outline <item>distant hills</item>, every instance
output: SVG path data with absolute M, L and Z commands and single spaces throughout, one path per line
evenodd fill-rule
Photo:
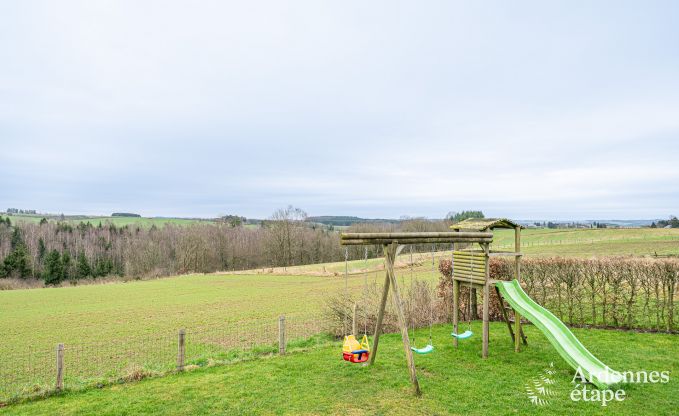
M 150 217 L 143 217 L 135 213 L 117 212 L 109 216 L 83 215 L 72 215 L 40 213 L 33 210 L 20 210 L 12 208 L 5 213 L 0 212 L 0 215 L 4 214 L 19 219 L 37 222 L 44 217 L 49 220 L 74 222 L 81 221 L 112 221 L 118 224 L 128 223 L 133 224 L 144 222 L 156 223 L 161 224 L 166 222 L 175 223 L 188 223 L 217 221 L 217 218 L 206 218 L 164 217 L 160 216 Z M 617 219 L 581 220 L 520 219 L 515 221 L 525 226 L 534 227 L 536 223 L 545 224 L 549 223 L 554 224 L 559 228 L 576 227 L 603 225 L 614 227 L 649 227 L 653 222 L 657 224 L 660 219 L 654 219 L 631 220 Z M 326 215 L 324 216 L 313 216 L 307 217 L 307 222 L 333 226 L 350 226 L 354 224 L 369 223 L 381 223 L 398 224 L 405 219 L 373 218 L 363 218 L 356 216 L 342 216 Z M 248 218 L 245 223 L 251 226 L 257 226 L 263 221 L 260 219 Z M 429 219 L 433 221 L 439 221 L 443 219 Z
M 370 219 L 362 218 L 354 216 L 313 216 L 311 217 L 307 217 L 307 221 L 326 225 L 339 226 L 348 226 L 359 223 L 398 223 L 402 220 L 394 219 Z
M 531 226 L 537 223 L 552 223 L 561 225 L 572 224 L 590 225 L 595 224 L 604 224 L 609 226 L 626 228 L 643 227 L 649 226 L 654 222 L 658 223 L 659 219 L 627 220 L 615 220 L 611 219 L 589 220 L 516 220 L 520 225 Z
M 533 226 L 537 223 L 550 223 L 566 226 L 570 224 L 576 224 L 581 226 L 586 225 L 604 225 L 615 227 L 642 227 L 649 226 L 654 222 L 658 223 L 658 219 L 638 220 L 619 220 L 607 219 L 605 220 L 517 220 L 518 223 L 527 226 Z M 389 223 L 396 224 L 402 222 L 402 219 L 368 218 L 363 218 L 355 216 L 312 216 L 307 218 L 307 221 L 326 225 L 339 226 L 349 226 L 354 224 L 367 223 Z M 440 219 L 431 219 L 434 220 L 442 220 Z

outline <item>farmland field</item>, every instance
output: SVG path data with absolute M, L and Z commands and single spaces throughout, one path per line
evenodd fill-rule
M 152 338 L 161 333 L 166 361 L 171 363 L 176 350 L 176 336 L 178 328 L 187 328 L 194 340 L 194 332 L 200 328 L 216 328 L 259 320 L 266 320 L 265 334 L 237 334 L 239 340 L 265 335 L 268 341 L 275 337 L 277 316 L 284 314 L 296 325 L 321 322 L 325 299 L 329 296 L 339 295 L 345 292 L 344 262 L 225 273 L 179 276 L 153 280 L 56 288 L 0 291 L 0 329 L 3 334 L 0 353 L 10 358 L 29 353 L 38 356 L 50 371 L 53 365 L 55 344 L 62 343 L 68 345 L 71 360 L 79 345 L 106 344 L 115 346 L 126 345 L 130 339 Z M 559 255 L 583 257 L 612 254 L 625 255 L 679 254 L 679 233 L 675 230 L 642 229 L 570 230 L 530 230 L 523 231 L 522 250 L 527 256 Z M 348 292 L 360 294 L 368 283 L 381 282 L 383 275 L 382 259 L 349 261 Z M 438 279 L 437 272 L 431 273 L 430 254 L 414 254 L 416 277 L 433 281 Z M 397 260 L 397 274 L 402 278 L 409 276 L 408 253 Z M 511 238 L 504 230 L 496 233 L 496 248 L 507 248 Z M 9 358 L 3 370 L 11 372 L 25 371 L 9 367 L 22 361 Z M 450 252 L 436 253 L 436 262 L 450 256 Z M 235 336 L 223 333 L 219 337 L 207 339 L 207 343 L 216 343 L 215 339 Z M 133 341 L 129 350 L 120 350 L 117 354 L 131 353 L 136 345 Z M 29 363 L 29 369 L 37 366 L 37 362 Z M 71 361 L 71 372 L 77 370 Z M 45 380 L 52 380 L 49 372 Z
M 75 225 L 80 222 L 89 222 L 95 226 L 101 223 L 102 225 L 113 224 L 120 227 L 125 225 L 145 227 L 150 227 L 154 225 L 161 228 L 164 224 L 185 225 L 189 225 L 204 222 L 212 222 L 211 220 L 162 217 L 122 217 L 100 216 L 66 216 L 63 221 Z M 13 215 L 8 215 L 0 214 L 4 217 L 9 217 L 13 224 L 22 222 L 35 223 L 41 222 L 42 218 L 46 218 L 50 221 L 57 221 L 60 219 L 52 215 L 27 214 Z
M 0 291 L 0 330 L 4 335 L 0 352 L 22 350 L 31 345 L 37 347 L 50 347 L 59 342 L 70 343 L 124 338 L 138 335 L 220 323 L 274 317 L 284 313 L 312 318 L 321 311 L 323 300 L 327 295 L 344 292 L 344 280 L 342 276 L 246 274 L 209 274 L 205 275 L 190 275 L 145 281 L 60 288 Z M 350 262 L 352 274 L 348 280 L 350 291 L 363 291 L 366 275 L 356 272 L 365 264 L 361 261 Z M 418 267 L 418 276 L 430 276 L 429 268 Z M 371 283 L 376 279 L 377 268 L 367 274 Z M 341 264 L 328 264 L 328 268 L 339 269 Z M 374 259 L 370 264 L 379 265 Z
M 290 314 L 313 316 L 321 312 L 323 300 L 329 294 L 341 293 L 344 289 L 344 262 L 331 263 L 218 274 L 180 276 L 146 281 L 58 288 L 0 291 L 0 330 L 4 334 L 0 354 L 10 350 L 21 350 L 29 346 L 50 347 L 59 342 L 74 343 L 95 339 L 105 340 L 161 331 L 174 331 L 181 327 L 189 327 Z M 583 257 L 612 254 L 623 255 L 679 254 L 679 230 L 637 229 L 605 229 L 601 230 L 525 230 L 522 250 L 527 256 L 568 255 Z M 381 281 L 382 259 L 349 261 L 349 290 L 362 291 L 366 275 L 370 282 Z M 421 278 L 438 279 L 432 274 L 428 254 L 416 255 L 417 273 Z M 400 256 L 398 273 L 406 273 L 408 254 Z M 504 229 L 497 232 L 499 246 L 510 239 Z M 437 253 L 437 259 L 450 257 L 448 252 Z
M 585 257 L 601 255 L 608 255 L 641 256 L 659 254 L 670 254 L 679 255 L 679 229 L 627 228 L 603 228 L 601 229 L 528 229 L 521 231 L 522 251 L 528 256 L 568 256 Z M 494 234 L 494 241 L 493 246 L 498 249 L 505 249 L 513 247 L 513 232 L 509 230 L 496 230 Z
M 338 343 L 284 356 L 244 361 L 226 366 L 199 369 L 181 374 L 79 392 L 67 393 L 56 397 L 0 408 L 0 414 L 25 415 L 55 414 L 68 415 L 166 414 L 171 415 L 198 414 L 386 414 L 421 415 L 444 414 L 550 414 L 563 415 L 638 414 L 675 415 L 679 388 L 675 375 L 679 370 L 679 360 L 676 353 L 679 342 L 676 336 L 664 334 L 643 334 L 631 332 L 574 329 L 576 336 L 606 363 L 616 370 L 671 371 L 670 383 L 624 385 L 626 396 L 623 402 L 609 402 L 605 408 L 598 402 L 575 402 L 570 399 L 572 371 L 537 329 L 531 326 L 525 328 L 530 341 L 521 353 L 515 354 L 502 323 L 491 323 L 489 360 L 480 360 L 481 337 L 473 337 L 454 350 L 450 344 L 449 325 L 436 326 L 433 339 L 437 349 L 431 355 L 415 355 L 423 396 L 419 400 L 412 397 L 399 334 L 387 334 L 383 338 L 375 367 L 348 365 L 340 359 Z M 525 388 L 547 370 L 556 372 L 550 376 L 552 396 L 541 406 L 532 405 Z M 476 334 L 480 333 L 480 323 L 475 322 L 472 329 Z M 420 330 L 418 335 L 425 338 L 426 330 Z

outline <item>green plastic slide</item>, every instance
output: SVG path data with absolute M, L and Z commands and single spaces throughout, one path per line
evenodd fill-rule
M 527 295 L 517 280 L 498 282 L 496 284 L 506 301 L 523 316 L 532 322 L 543 333 L 556 349 L 563 359 L 576 370 L 580 369 L 582 374 L 600 389 L 605 389 L 623 381 L 622 374 L 609 368 L 586 349 L 565 324 L 549 311 L 538 304 Z

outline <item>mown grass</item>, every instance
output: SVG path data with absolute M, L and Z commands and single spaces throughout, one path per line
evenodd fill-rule
M 605 408 L 599 403 L 572 402 L 569 397 L 573 372 L 561 359 L 545 338 L 532 326 L 525 327 L 530 343 L 521 353 L 515 354 L 503 323 L 491 323 L 490 359 L 480 359 L 480 323 L 473 322 L 474 337 L 460 344 L 458 351 L 452 348 L 447 324 L 434 328 L 435 353 L 415 357 L 423 395 L 420 399 L 412 397 L 399 334 L 390 334 L 383 337 L 375 367 L 362 367 L 341 361 L 339 342 L 284 356 L 273 355 L 211 368 L 203 368 L 181 374 L 79 392 L 69 392 L 43 400 L 30 401 L 0 409 L 0 414 L 26 415 L 49 414 L 71 415 L 90 414 L 106 415 L 133 414 L 397 414 L 409 415 L 456 414 L 564 414 L 572 415 L 607 414 L 639 414 L 676 415 L 679 393 L 679 382 L 674 378 L 679 370 L 679 337 L 665 334 L 645 334 L 630 332 L 574 329 L 576 336 L 605 363 L 617 370 L 671 371 L 670 382 L 666 384 L 639 384 L 623 386 L 627 396 L 623 402 L 611 402 Z M 524 388 L 554 362 L 554 396 L 547 398 L 550 403 L 540 406 L 531 404 Z M 417 335 L 423 340 L 427 331 L 422 330 Z

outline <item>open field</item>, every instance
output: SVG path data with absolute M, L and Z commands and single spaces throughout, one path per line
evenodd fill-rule
M 182 327 L 189 328 L 227 322 L 236 322 L 266 317 L 275 317 L 281 314 L 314 315 L 320 311 L 323 297 L 329 293 L 344 290 L 344 279 L 307 276 L 256 276 L 189 275 L 149 281 L 139 281 L 117 284 L 95 285 L 50 289 L 17 290 L 0 292 L 0 330 L 3 334 L 1 352 L 20 351 L 30 346 L 51 348 L 59 342 L 70 343 L 110 340 L 160 332 L 173 332 Z M 350 282 L 353 289 L 362 288 L 363 280 L 359 277 L 353 277 Z
M 521 234 L 522 250 L 527 256 L 566 256 L 585 257 L 607 255 L 630 255 L 634 256 L 679 254 L 679 229 L 627 228 L 610 228 L 606 229 L 524 229 Z M 512 230 L 495 230 L 493 247 L 497 249 L 507 249 L 514 246 Z
M 121 217 L 99 216 L 75 216 L 77 217 L 66 216 L 63 221 L 75 225 L 80 222 L 89 222 L 95 226 L 101 223 L 102 225 L 111 224 L 118 226 L 130 225 L 131 226 L 150 227 L 154 225 L 161 227 L 165 224 L 183 225 L 187 225 L 206 222 L 212 222 L 211 220 L 175 218 L 153 217 Z M 59 221 L 58 217 L 41 215 L 30 215 L 26 214 L 18 215 L 12 215 L 0 214 L 4 217 L 9 217 L 12 223 L 19 223 L 23 222 L 36 223 L 40 222 L 42 218 L 46 218 L 50 221 Z
M 344 262 L 247 271 L 227 274 L 191 275 L 145 281 L 60 288 L 0 291 L 0 329 L 5 336 L 0 351 L 21 350 L 29 346 L 50 347 L 59 342 L 76 343 L 91 340 L 105 340 L 211 324 L 217 322 L 230 322 L 289 314 L 313 316 L 321 312 L 324 297 L 344 291 Z M 583 257 L 598 255 L 640 253 L 649 254 L 653 252 L 679 254 L 679 240 L 670 242 L 669 238 L 679 238 L 679 230 L 645 229 L 641 230 L 606 229 L 602 230 L 526 230 L 523 250 L 527 256 L 568 255 Z M 349 261 L 349 290 L 362 292 L 367 273 L 368 282 L 382 282 L 383 259 Z M 438 280 L 438 272 L 432 275 L 429 254 L 414 254 L 417 276 L 422 279 Z M 409 254 L 399 256 L 400 274 L 408 276 Z M 436 269 L 440 258 L 449 258 L 449 251 L 436 254 Z M 599 237 L 598 242 L 586 243 L 586 237 Z M 564 244 L 547 244 L 552 241 L 560 241 Z M 641 232 L 641 237 L 635 237 L 635 232 Z
M 110 415 L 119 414 L 381 414 L 425 415 L 438 414 L 553 414 L 557 415 L 634 414 L 675 415 L 679 390 L 676 374 L 679 370 L 679 338 L 671 335 L 599 330 L 574 330 L 577 337 L 604 362 L 617 370 L 671 371 L 670 382 L 665 384 L 637 384 L 624 386 L 626 397 L 625 401 L 608 403 L 606 408 L 595 402 L 574 402 L 570 400 L 573 372 L 561 359 L 545 338 L 532 326 L 525 327 L 530 345 L 516 355 L 502 323 L 491 323 L 490 359 L 480 359 L 480 337 L 476 336 L 460 344 L 459 351 L 451 347 L 448 325 L 436 326 L 434 333 L 435 353 L 415 357 L 423 393 L 421 400 L 412 397 L 399 334 L 383 336 L 376 366 L 368 367 L 347 364 L 341 360 L 338 343 L 280 357 L 274 356 L 160 378 L 66 394 L 0 409 L 0 414 L 24 415 L 55 414 L 65 415 L 88 414 Z M 524 388 L 543 373 L 554 362 L 551 388 L 554 393 L 543 406 L 532 405 Z M 475 322 L 473 328 L 475 334 L 480 334 L 480 323 Z
M 67 375 L 79 372 L 86 373 L 93 364 L 78 364 L 89 354 L 108 357 L 106 362 L 95 363 L 102 374 L 110 370 L 115 362 L 128 354 L 137 360 L 162 358 L 162 372 L 170 369 L 176 352 L 177 330 L 186 327 L 192 343 L 190 358 L 195 362 L 203 357 L 214 357 L 211 348 L 219 347 L 218 355 L 241 342 L 265 342 L 269 345 L 276 340 L 276 318 L 283 313 L 290 318 L 291 330 L 301 336 L 310 334 L 303 326 L 317 324 L 322 320 L 325 299 L 329 296 L 343 294 L 345 289 L 344 262 L 271 269 L 262 269 L 226 274 L 188 275 L 155 280 L 58 288 L 6 291 L 0 292 L 0 329 L 3 333 L 0 354 L 8 358 L 2 368 L 4 375 L 26 370 L 10 367 L 26 363 L 12 358 L 22 355 L 39 358 L 40 362 L 27 361 L 31 372 L 43 363 L 46 369 L 44 380 L 53 381 L 54 349 L 57 343 L 66 343 L 70 366 Z M 563 235 L 547 232 L 552 230 L 526 230 L 523 250 L 527 256 L 564 255 L 587 257 L 594 255 L 665 252 L 679 253 L 679 241 L 671 240 L 678 235 L 675 230 L 649 230 L 640 236 L 625 230 L 563 230 Z M 361 294 L 366 284 L 381 283 L 384 271 L 382 259 L 349 261 L 348 291 Z M 438 252 L 432 274 L 429 253 L 414 254 L 414 272 L 418 279 L 438 281 L 438 260 L 450 257 L 450 252 Z M 406 253 L 397 260 L 397 276 L 406 283 L 411 272 L 408 263 L 410 255 Z M 238 327 L 255 321 L 265 322 L 255 329 Z M 116 367 L 116 371 L 126 372 L 128 367 Z M 502 243 L 502 235 L 498 232 L 498 240 Z M 432 403 L 432 410 L 441 404 Z

